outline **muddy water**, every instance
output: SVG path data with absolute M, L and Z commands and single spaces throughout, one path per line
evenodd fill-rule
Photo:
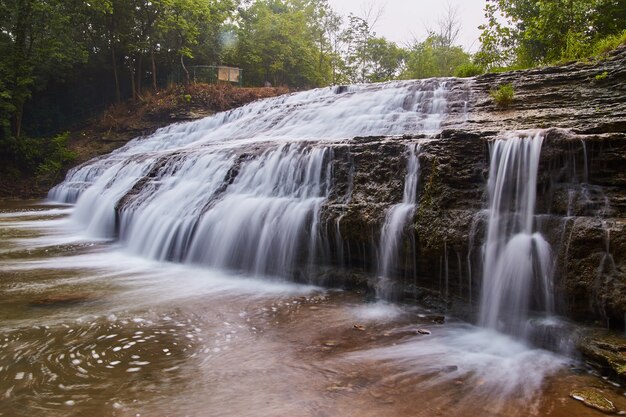
M 591 374 L 574 360 L 524 345 L 501 335 L 447 317 L 445 324 L 435 324 L 432 312 L 415 307 L 363 303 L 361 295 L 296 285 L 269 277 L 252 277 L 234 273 L 150 262 L 129 256 L 112 242 L 88 240 L 67 220 L 72 208 L 21 202 L 0 204 L 0 416 L 311 416 L 598 416 L 603 415 L 568 397 L 573 388 L 598 387 L 621 410 L 626 410 L 626 390 Z

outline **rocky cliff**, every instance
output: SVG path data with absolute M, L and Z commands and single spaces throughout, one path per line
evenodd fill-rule
M 65 182 L 51 191 L 51 197 L 70 203 L 78 200 L 76 217 L 90 231 L 105 237 L 116 237 L 138 254 L 161 260 L 197 263 L 207 266 L 242 269 L 258 274 L 278 274 L 326 284 L 357 284 L 373 289 L 383 283 L 392 289 L 384 294 L 454 308 L 471 315 L 481 292 L 483 250 L 487 225 L 487 183 L 493 142 L 515 131 L 539 131 L 543 139 L 539 160 L 534 228 L 544 235 L 551 247 L 557 312 L 584 322 L 600 321 L 616 328 L 623 325 L 626 299 L 626 48 L 621 48 L 603 61 L 480 76 L 474 79 L 441 79 L 321 89 L 270 99 L 192 123 L 172 125 L 71 171 Z M 391 206 L 406 200 L 405 180 L 410 152 L 416 144 L 419 169 L 416 201 L 384 280 L 379 279 L 382 235 Z M 489 92 L 502 84 L 512 84 L 516 95 L 507 108 L 497 107 Z
M 402 198 L 403 175 L 406 170 L 406 143 L 421 140 L 418 208 L 404 235 L 401 260 L 394 276 L 407 297 L 432 297 L 431 289 L 449 303 L 475 303 L 480 290 L 481 250 L 485 230 L 486 182 L 488 174 L 490 142 L 507 131 L 535 129 L 546 130 L 539 171 L 537 212 L 540 230 L 552 245 L 555 261 L 555 289 L 558 311 L 577 320 L 588 322 L 598 320 L 616 327 L 623 325 L 626 308 L 626 49 L 622 48 L 600 63 L 573 63 L 565 66 L 483 75 L 468 83 L 450 80 L 449 114 L 441 134 L 431 139 L 419 137 L 357 139 L 336 147 L 334 154 L 334 183 L 338 184 L 323 210 L 331 256 L 336 265 L 347 265 L 366 271 L 375 271 L 377 244 L 386 209 Z M 505 109 L 498 108 L 489 95 L 491 89 L 510 82 L 516 91 L 513 103 Z

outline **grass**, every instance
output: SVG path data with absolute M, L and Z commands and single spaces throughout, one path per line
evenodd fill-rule
M 455 69 L 454 73 L 454 77 L 465 78 L 476 76 L 484 73 L 484 69 L 480 66 L 476 64 L 471 63 L 467 63 L 461 65 Z
M 593 55 L 598 56 L 602 56 L 607 54 L 611 51 L 617 48 L 622 45 L 626 45 L 626 29 L 619 34 L 611 35 L 605 38 L 601 39 L 594 44 L 593 51 Z
M 495 103 L 497 107 L 503 108 L 507 108 L 512 104 L 515 94 L 512 84 L 501 84 L 498 88 L 491 90 L 489 94 Z
M 609 72 L 605 71 L 602 73 L 598 74 L 594 77 L 595 79 L 595 81 L 599 82 L 605 80 L 607 77 L 608 79 L 608 73 Z

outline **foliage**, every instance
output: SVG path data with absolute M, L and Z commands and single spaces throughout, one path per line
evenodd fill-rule
M 10 124 L 12 136 L 18 137 L 21 135 L 24 106 L 34 90 L 42 89 L 49 78 L 60 74 L 74 63 L 86 61 L 87 53 L 79 35 L 81 27 L 85 23 L 80 12 L 80 7 L 72 7 L 62 0 L 4 0 L 0 5 L 0 54 L 3 58 L 0 62 L 0 73 L 2 77 L 0 94 L 3 119 L 0 124 L 5 125 Z M 10 113 L 7 121 L 6 111 Z
M 601 73 L 596 75 L 594 78 L 596 82 L 602 81 L 608 78 L 608 74 L 609 75 L 607 71 L 605 71 Z
M 431 35 L 425 41 L 415 43 L 411 48 L 407 54 L 406 67 L 402 77 L 406 79 L 417 79 L 441 76 L 450 76 L 454 75 L 455 69 L 463 65 L 471 64 L 470 55 L 463 51 L 462 47 L 454 46 L 448 46 L 445 41 L 435 35 Z
M 480 66 L 474 63 L 469 62 L 469 63 L 462 64 L 457 67 L 454 72 L 454 76 L 457 77 L 464 78 L 476 76 L 484 73 L 484 69 Z
M 490 95 L 494 101 L 497 106 L 503 108 L 510 106 L 513 101 L 515 93 L 512 84 L 503 84 L 497 88 L 490 91 Z
M 40 181 L 50 184 L 57 180 L 64 169 L 75 160 L 76 154 L 68 148 L 68 141 L 69 133 L 66 132 L 55 136 L 51 138 L 37 138 L 23 137 L 18 140 L 12 137 L 5 138 L 0 142 L 3 152 L 0 156 L 0 160 L 5 159 L 5 168 L 16 169 L 22 172 L 34 172 Z M 8 163 L 10 160 L 12 164 Z
M 607 37 L 600 39 L 594 44 L 593 49 L 593 54 L 599 56 L 604 55 L 622 45 L 626 45 L 626 29 L 618 34 L 608 35 Z
M 379 82 L 391 80 L 398 76 L 405 57 L 405 51 L 394 43 L 386 40 L 385 38 L 373 38 L 368 40 L 367 49 L 367 57 L 370 63 L 370 70 L 366 77 L 366 82 Z
M 76 154 L 68 148 L 68 142 L 69 132 L 65 132 L 52 138 L 39 149 L 43 149 L 45 153 L 40 158 L 41 161 L 35 171 L 37 176 L 40 180 L 51 184 L 57 181 L 60 175 L 65 168 L 76 159 Z
M 323 22 L 316 19 L 324 19 L 326 2 L 317 0 L 258 0 L 246 9 L 240 9 L 237 34 L 237 46 L 230 51 L 227 61 L 244 69 L 246 84 L 261 85 L 267 82 L 274 85 L 305 86 L 311 87 L 328 83 L 331 79 L 329 60 L 324 53 L 328 47 L 324 39 L 320 40 L 323 33 Z
M 593 45 L 601 39 L 617 34 L 626 27 L 626 0 L 487 0 L 485 13 L 488 23 L 482 26 L 481 49 L 477 55 L 477 62 L 487 68 L 513 65 L 527 67 L 583 58 L 594 53 Z

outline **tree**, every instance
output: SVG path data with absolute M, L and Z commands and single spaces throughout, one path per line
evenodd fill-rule
M 428 37 L 423 41 L 414 41 L 407 54 L 406 63 L 406 68 L 403 74 L 403 78 L 413 78 L 417 79 L 433 77 L 451 76 L 455 74 L 456 69 L 471 62 L 471 56 L 465 52 L 461 46 L 455 45 L 460 31 L 459 15 L 456 9 L 449 7 L 446 12 L 439 20 L 437 27 L 428 29 Z
M 449 46 L 448 41 L 435 34 L 431 34 L 424 42 L 415 42 L 407 54 L 406 63 L 406 68 L 401 78 L 410 79 L 418 79 L 434 77 L 445 77 L 454 75 L 456 69 L 461 66 L 471 62 L 471 57 L 459 46 Z
M 553 62 L 563 59 L 575 59 L 588 55 L 593 43 L 599 39 L 622 31 L 626 26 L 626 0 L 487 0 L 485 13 L 488 23 L 482 26 L 481 47 L 478 58 L 485 66 L 514 65 L 525 67 Z
M 384 38 L 373 38 L 368 40 L 367 50 L 369 65 L 369 71 L 366 76 L 367 82 L 377 82 L 388 81 L 396 78 L 400 75 L 406 54 L 405 50 L 397 46 L 395 43 L 388 41 Z
M 0 53 L 2 57 L 0 73 L 3 77 L 3 87 L 2 96 L 5 101 L 4 108 L 10 111 L 11 134 L 18 139 L 22 134 L 22 123 L 25 104 L 35 89 L 43 87 L 50 76 L 57 76 L 74 63 L 87 61 L 87 52 L 80 40 L 81 22 L 80 17 L 80 8 L 71 2 L 59 0 L 4 0 L 0 5 Z M 6 102 L 11 106 L 7 107 Z
M 319 72 L 319 50 L 316 44 L 316 35 L 307 19 L 307 15 L 300 2 L 293 0 L 258 0 L 246 9 L 240 8 L 239 15 L 238 45 L 230 60 L 243 68 L 247 83 L 260 85 L 266 82 L 276 85 L 284 84 L 294 87 L 309 87 L 322 85 L 327 77 Z

